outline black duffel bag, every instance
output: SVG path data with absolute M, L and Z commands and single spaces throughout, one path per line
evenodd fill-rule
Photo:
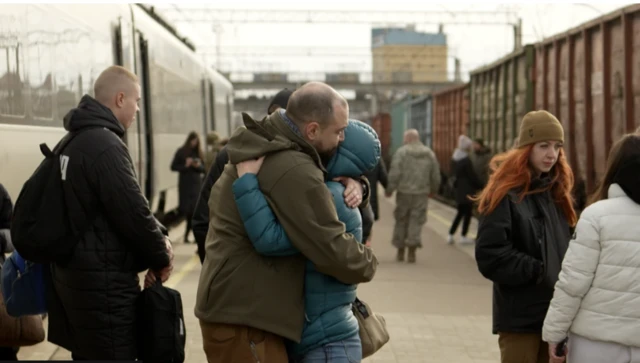
M 173 289 L 163 286 L 159 278 L 153 285 L 143 290 L 137 301 L 138 341 L 138 359 L 146 362 L 161 363 L 183 363 L 185 359 L 186 329 L 184 321 L 182 301 L 180 293 Z

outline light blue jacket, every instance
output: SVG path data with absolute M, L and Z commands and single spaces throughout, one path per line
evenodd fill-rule
M 308 260 L 305 277 L 305 324 L 302 335 L 301 342 L 290 347 L 290 355 L 302 355 L 313 349 L 329 343 L 350 337 L 358 333 L 358 323 L 351 311 L 351 304 L 356 298 L 356 285 L 347 285 L 330 276 L 319 273 L 312 263 Z M 352 209 L 345 204 L 343 193 L 345 189 L 341 183 L 331 181 L 334 177 L 343 176 L 357 178 L 374 168 L 379 160 L 381 147 L 376 133 L 369 125 L 356 120 L 350 120 L 345 132 L 344 139 L 327 167 L 326 183 L 333 197 L 339 219 L 345 224 L 346 232 L 354 235 L 362 243 L 362 220 L 358 208 Z M 286 256 L 299 253 L 292 245 L 260 190 L 256 174 L 245 174 L 234 182 L 233 191 L 238 208 L 244 222 L 245 228 L 257 252 L 269 256 Z

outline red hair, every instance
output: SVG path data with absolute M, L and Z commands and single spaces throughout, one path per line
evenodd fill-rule
M 529 163 L 529 156 L 535 144 L 532 144 L 526 147 L 512 150 L 495 156 L 490 163 L 491 176 L 486 186 L 478 196 L 471 199 L 478 202 L 478 211 L 483 214 L 491 213 L 506 195 L 510 191 L 514 189 L 523 189 L 519 194 L 519 201 L 523 200 L 525 196 L 550 190 L 555 204 L 561 209 L 570 225 L 574 227 L 577 222 L 577 216 L 573 206 L 573 199 L 571 193 L 574 182 L 573 173 L 567 162 L 562 149 L 560 149 L 557 162 L 550 172 L 551 182 L 547 186 L 534 190 L 530 190 L 532 177 L 532 173 Z

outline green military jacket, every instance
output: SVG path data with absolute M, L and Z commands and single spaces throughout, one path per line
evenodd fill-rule
M 319 271 L 347 284 L 355 284 L 370 281 L 374 276 L 378 262 L 371 249 L 357 242 L 353 235 L 346 233 L 344 224 L 339 221 L 332 196 L 324 181 L 325 172 L 318 154 L 312 146 L 294 132 L 278 112 L 274 112 L 260 123 L 243 114 L 245 127 L 237 130 L 227 145 L 230 162 L 212 189 L 209 201 L 210 213 L 210 225 L 205 246 L 206 254 L 199 281 L 195 311 L 196 317 L 207 322 L 250 326 L 299 342 L 304 322 L 304 275 L 306 258 L 314 263 Z M 258 175 L 260 187 L 273 211 L 300 255 L 284 257 L 268 257 L 257 254 L 247 235 L 232 192 L 232 184 L 237 178 L 235 163 L 267 155 Z
M 428 147 L 418 141 L 409 144 L 405 144 L 396 151 L 393 156 L 390 169 L 388 176 L 388 186 L 386 191 L 390 193 L 395 192 L 406 194 L 425 194 L 435 193 L 438 191 L 441 180 L 439 163 L 433 151 Z

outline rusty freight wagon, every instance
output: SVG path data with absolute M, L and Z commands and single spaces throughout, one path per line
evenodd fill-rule
M 389 150 L 391 145 L 391 115 L 385 112 L 381 112 L 374 116 L 371 122 L 371 126 L 376 132 L 379 138 L 381 145 L 381 157 L 384 161 L 384 162 L 389 168 L 391 155 Z
M 535 46 L 535 109 L 546 109 L 555 114 L 564 126 L 566 137 L 565 148 L 578 183 L 584 183 L 587 192 L 592 192 L 604 173 L 610 146 L 625 133 L 634 131 L 640 124 L 640 5 L 631 5 L 588 22 L 561 34 L 548 38 Z
M 429 95 L 425 96 L 421 96 L 412 98 L 408 106 L 408 110 L 409 114 L 408 119 L 408 128 L 412 128 L 417 130 L 420 136 L 420 140 L 427 146 L 431 148 L 433 147 L 432 142 L 432 138 L 433 126 L 432 122 L 433 118 L 432 105 L 432 97 Z
M 640 124 L 640 5 L 630 5 L 532 45 L 527 46 L 487 66 L 471 72 L 470 79 L 470 136 L 484 138 L 494 151 L 500 152 L 509 148 L 517 135 L 519 123 L 525 113 L 532 110 L 545 109 L 555 114 L 562 123 L 565 131 L 565 152 L 572 166 L 576 179 L 576 198 L 583 199 L 585 194 L 593 191 L 604 172 L 610 146 L 623 134 L 635 130 Z M 580 207 L 585 200 L 578 200 Z
M 535 58 L 534 57 L 534 46 L 528 45 L 521 50 L 514 52 L 491 64 L 470 72 L 470 137 L 475 138 L 481 138 L 485 140 L 485 144 L 491 148 L 493 152 L 502 152 L 507 150 L 513 145 L 513 141 L 518 135 L 519 124 L 523 116 L 533 109 L 534 91 L 533 75 Z
M 442 171 L 448 176 L 450 172 L 450 163 L 453 152 L 457 146 L 457 142 L 459 135 L 468 133 L 469 119 L 469 84 L 463 84 L 432 94 L 433 110 L 433 136 L 432 141 L 433 149 L 437 157 Z

